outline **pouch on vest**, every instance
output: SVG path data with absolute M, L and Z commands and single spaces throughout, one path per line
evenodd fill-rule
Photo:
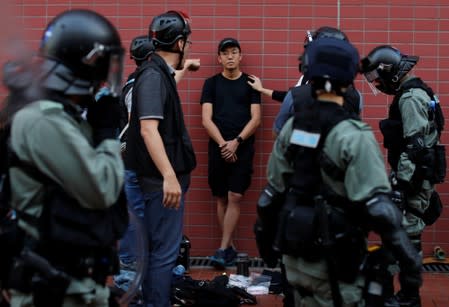
M 353 283 L 359 274 L 361 265 L 366 256 L 366 236 L 360 227 L 356 226 L 357 223 L 346 214 L 345 210 L 336 207 L 335 205 L 329 204 L 330 208 L 328 219 L 328 225 L 329 235 L 332 242 L 332 246 L 331 248 L 335 263 L 339 264 L 334 269 L 336 278 L 344 282 Z
M 389 119 L 384 119 L 379 122 L 379 127 L 382 133 L 384 140 L 383 140 L 385 148 L 390 149 L 401 148 L 402 143 L 398 140 L 403 140 L 403 127 L 401 121 Z
M 128 214 L 125 194 L 122 192 L 116 204 L 106 209 L 98 210 L 94 210 L 81 207 L 79 203 L 74 199 L 69 197 L 61 188 L 57 187 L 50 191 L 40 222 L 41 224 L 39 229 L 42 229 L 42 240 L 45 242 L 51 242 L 79 246 L 95 248 L 109 247 L 114 245 L 122 236 L 128 225 Z
M 446 159 L 446 155 L 445 146 L 441 144 L 438 144 L 434 146 L 435 154 L 435 167 L 434 176 L 433 180 L 430 181 L 433 183 L 443 183 L 446 175 L 446 170 L 447 166 Z
M 275 243 L 282 253 L 298 257 L 302 257 L 310 262 L 319 259 L 320 254 L 318 245 L 316 243 L 317 236 L 316 215 L 316 211 L 313 204 L 307 205 L 295 204 L 296 197 L 289 195 L 287 197 L 287 202 L 282 211 L 279 217 L 278 237 Z

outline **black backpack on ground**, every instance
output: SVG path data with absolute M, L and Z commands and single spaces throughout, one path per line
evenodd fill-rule
M 228 285 L 229 279 L 227 275 L 220 275 L 211 280 L 195 280 L 188 276 L 181 276 L 173 281 L 171 295 L 171 301 L 174 306 L 207 307 L 238 307 L 242 304 L 248 304 L 253 305 L 257 304 L 256 298 L 241 288 Z

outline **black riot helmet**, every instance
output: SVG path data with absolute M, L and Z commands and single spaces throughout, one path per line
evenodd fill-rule
M 306 49 L 309 44 L 313 41 L 318 40 L 322 38 L 332 38 L 340 40 L 349 41 L 349 40 L 345 33 L 338 29 L 333 27 L 327 26 L 323 26 L 314 31 L 307 31 L 306 34 L 304 41 L 304 50 Z M 301 54 L 298 59 L 299 61 L 299 70 L 302 74 L 303 72 L 303 67 L 302 69 L 303 61 L 303 54 Z
M 177 11 L 169 11 L 154 18 L 150 26 L 149 32 L 149 36 L 152 40 L 155 48 L 170 51 L 172 46 L 177 40 L 182 39 L 187 40 L 187 38 L 191 33 L 190 23 L 190 19 L 187 14 Z
M 310 81 L 314 90 L 323 90 L 326 92 L 334 92 L 339 95 L 343 95 L 347 87 L 352 84 L 358 72 L 359 59 L 359 55 L 357 50 L 349 41 L 338 39 L 331 37 L 325 37 L 311 42 L 306 49 L 303 59 L 304 76 Z
M 45 29 L 41 42 L 39 53 L 44 59 L 44 63 L 42 67 L 42 83 L 45 88 L 67 95 L 92 95 L 105 81 L 114 95 L 118 95 L 121 88 L 124 50 L 117 30 L 105 17 L 93 11 L 81 9 L 76 9 L 63 12 L 52 20 Z
M 154 51 L 154 47 L 152 42 L 147 35 L 136 36 L 131 42 L 130 47 L 130 58 L 135 60 L 136 64 L 139 65 L 148 58 L 150 54 Z
M 398 49 L 388 45 L 383 45 L 375 48 L 364 58 L 361 61 L 361 72 L 364 73 L 365 77 L 369 83 L 376 81 L 375 87 L 379 90 L 390 95 L 394 95 L 400 86 L 401 81 L 412 69 L 417 63 L 420 57 L 416 56 L 410 56 L 402 54 Z
M 327 26 L 323 26 L 314 31 L 308 31 L 306 32 L 306 36 L 304 42 L 304 48 L 306 48 L 309 43 L 317 39 L 329 37 L 342 40 L 349 41 L 349 40 L 345 33 L 338 29 L 333 27 Z

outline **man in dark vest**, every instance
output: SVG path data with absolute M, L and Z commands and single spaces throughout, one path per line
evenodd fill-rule
M 410 239 L 418 252 L 422 257 L 421 235 L 426 225 L 420 215 L 429 207 L 431 196 L 434 192 L 434 184 L 442 182 L 445 172 L 445 168 L 437 165 L 438 157 L 444 147 L 438 146 L 441 132 L 444 124 L 444 120 L 438 100 L 431 88 L 420 79 L 409 73 L 419 60 L 418 56 L 411 56 L 403 54 L 392 46 L 385 45 L 374 48 L 362 61 L 362 70 L 368 82 L 374 84 L 373 90 L 379 90 L 385 94 L 394 96 L 389 111 L 388 118 L 380 122 L 380 128 L 384 138 L 384 146 L 388 151 L 388 161 L 392 170 L 391 183 L 397 195 L 396 202 L 404 213 L 403 224 Z M 402 288 L 391 300 L 386 306 L 421 306 L 420 300 L 419 289 L 415 288 Z M 443 152 L 442 159 L 446 157 Z
M 367 232 L 373 231 L 379 234 L 383 244 L 398 260 L 401 268 L 409 272 L 409 279 L 400 281 L 419 288 L 421 284 L 421 261 L 400 224 L 401 213 L 388 197 L 391 190 L 380 150 L 370 127 L 356 118 L 355 113 L 345 110 L 343 95 L 357 74 L 359 58 L 358 52 L 349 42 L 332 38 L 324 38 L 313 42 L 307 47 L 303 60 L 304 75 L 310 82 L 314 101 L 298 104 L 295 117 L 288 120 L 278 136 L 268 162 L 268 185 L 261 194 L 258 205 L 258 222 L 255 229 L 258 246 L 262 255 L 266 255 L 267 247 L 261 238 L 271 241 L 274 248 L 283 254 L 282 260 L 285 265 L 289 282 L 295 289 L 295 306 L 354 306 L 363 301 L 364 276 L 359 270 L 366 253 Z M 276 204 L 273 200 L 287 190 L 284 203 Z M 273 223 L 278 227 L 273 233 Z
M 196 164 L 193 147 L 184 122 L 183 113 L 175 79 L 175 70 L 183 68 L 191 46 L 190 37 L 191 32 L 189 18 L 184 12 L 169 11 L 154 18 L 150 25 L 149 36 L 153 43 L 155 51 L 141 67 L 133 85 L 131 114 L 126 153 L 126 165 L 136 172 L 145 202 L 144 214 L 144 228 L 148 237 L 149 251 L 142 289 L 145 306 L 162 307 L 170 306 L 169 302 L 173 268 L 176 262 L 182 237 L 184 204 L 184 197 L 190 183 L 190 175 Z

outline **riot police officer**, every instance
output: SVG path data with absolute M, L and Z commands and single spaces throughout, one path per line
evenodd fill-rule
M 394 96 L 389 111 L 388 118 L 380 122 L 380 128 L 384 138 L 384 146 L 388 151 L 388 161 L 392 169 L 391 182 L 396 193 L 398 203 L 405 213 L 403 224 L 416 250 L 422 255 L 421 235 L 426 225 L 422 218 L 421 214 L 428 208 L 431 197 L 434 192 L 434 184 L 443 181 L 445 169 L 440 169 L 436 162 L 445 159 L 444 147 L 438 146 L 440 134 L 443 128 L 444 120 L 437 98 L 431 88 L 420 79 L 410 73 L 420 57 L 403 54 L 393 46 L 383 45 L 375 48 L 362 60 L 362 70 L 367 80 L 383 93 Z M 421 306 L 419 293 L 417 288 L 410 289 L 402 288 L 386 306 Z
M 40 94 L 31 98 L 29 103 L 15 114 L 11 128 L 11 155 L 9 172 L 11 185 L 11 204 L 17 214 L 19 226 L 24 233 L 23 249 L 15 263 L 11 283 L 11 305 L 16 306 L 108 306 L 109 292 L 105 279 L 116 272 L 118 262 L 115 246 L 117 241 L 126 229 L 128 216 L 123 192 L 124 169 L 120 151 L 120 143 L 116 140 L 119 118 L 118 100 L 111 100 L 107 103 L 94 103 L 93 94 L 106 83 L 114 96 L 120 90 L 123 50 L 119 35 L 112 23 L 98 13 L 88 10 L 68 10 L 55 17 L 45 29 L 39 51 L 38 64 L 32 87 L 41 88 Z M 87 118 L 83 115 L 87 107 Z
M 302 53 L 299 57 L 299 71 L 303 74 L 296 85 L 296 86 L 283 94 L 282 103 L 274 122 L 273 131 L 274 135 L 277 136 L 288 118 L 294 115 L 295 111 L 295 107 L 293 100 L 298 101 L 309 100 L 313 99 L 311 95 L 310 85 L 304 75 L 302 70 L 303 62 L 302 60 L 303 56 Z M 336 28 L 327 26 L 323 26 L 314 31 L 307 31 L 304 41 L 304 50 L 306 50 L 309 44 L 314 41 L 323 38 L 332 38 L 342 40 L 349 41 L 347 35 L 342 31 Z M 363 106 L 363 97 L 359 91 L 351 84 L 344 93 L 345 102 L 344 103 L 344 107 L 358 115 L 361 113 Z M 294 100 L 293 96 L 296 96 Z
M 359 269 L 366 253 L 366 241 L 368 232 L 373 231 L 379 234 L 385 247 L 389 249 L 398 260 L 401 268 L 409 272 L 408 278 L 400 282 L 416 288 L 421 286 L 420 257 L 413 248 L 405 232 L 400 225 L 401 213 L 388 197 L 391 190 L 382 157 L 375 138 L 369 126 L 357 119 L 343 107 L 344 100 L 342 96 L 357 74 L 359 57 L 357 51 L 349 42 L 332 38 L 324 38 L 310 43 L 304 54 L 304 75 L 311 83 L 313 95 L 316 99 L 312 102 L 301 104 L 294 117 L 288 120 L 275 143 L 269 159 L 267 175 L 269 184 L 261 194 L 258 205 L 258 222 L 256 226 L 256 237 L 259 249 L 263 257 L 270 258 L 271 243 L 275 249 L 282 253 L 288 280 L 295 288 L 295 306 L 353 306 L 363 301 L 364 279 Z M 276 203 L 277 196 L 287 190 L 285 200 L 282 204 Z M 275 211 L 279 219 L 273 218 Z M 272 241 L 267 248 L 266 241 Z

